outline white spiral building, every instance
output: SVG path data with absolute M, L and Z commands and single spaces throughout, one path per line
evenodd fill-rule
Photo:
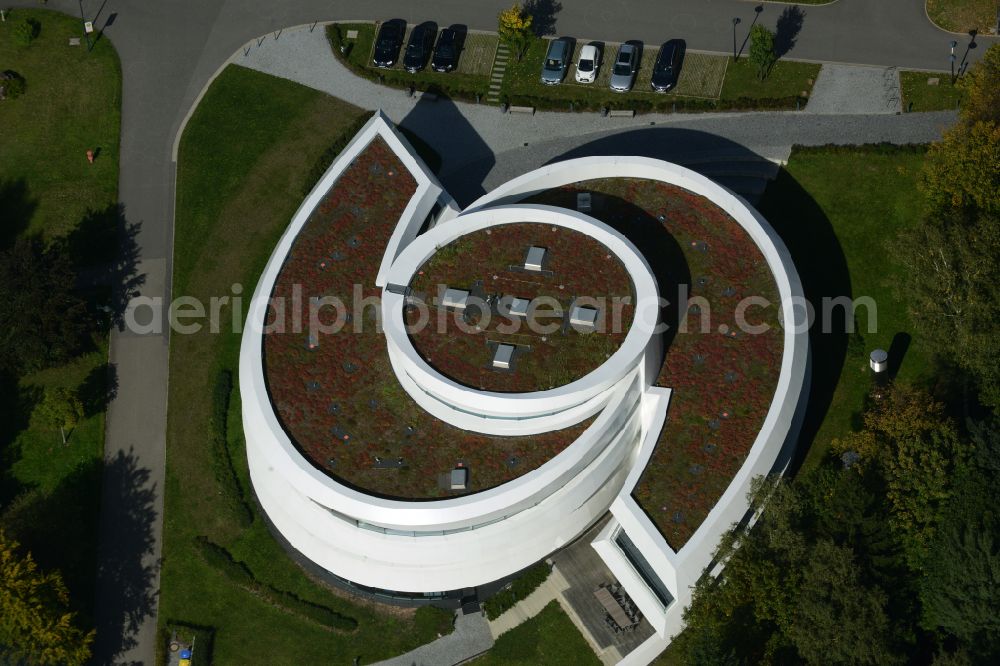
M 801 398 L 808 384 L 808 348 L 802 308 L 784 307 L 784 343 L 777 389 L 765 422 L 739 473 L 695 533 L 678 552 L 672 550 L 630 494 L 650 457 L 667 414 L 672 391 L 654 385 L 663 355 L 657 318 L 659 312 L 657 284 L 648 262 L 627 238 L 591 216 L 568 209 L 520 203 L 529 195 L 590 178 L 629 177 L 669 182 L 711 200 L 739 223 L 760 249 L 773 275 L 783 303 L 802 299 L 802 288 L 786 249 L 763 218 L 739 197 L 697 173 L 666 162 L 636 157 L 592 157 L 551 164 L 507 183 L 461 211 L 386 118 L 379 112 L 343 151 L 298 210 L 266 266 L 255 291 L 241 348 L 240 385 L 249 470 L 256 495 L 273 528 L 301 555 L 338 578 L 359 586 L 412 597 L 440 598 L 441 594 L 485 586 L 518 572 L 567 545 L 609 512 L 613 515 L 593 546 L 655 629 L 655 635 L 627 656 L 623 663 L 648 663 L 681 628 L 681 611 L 690 598 L 690 587 L 710 562 L 719 537 L 747 513 L 746 496 L 752 477 L 774 471 L 784 444 L 797 433 Z M 282 423 L 273 404 L 264 363 L 264 322 L 270 297 L 289 252 L 311 214 L 348 165 L 377 137 L 387 143 L 417 182 L 416 191 L 396 225 L 374 282 L 382 290 L 381 309 L 386 352 L 399 385 L 428 414 L 463 430 L 495 436 L 524 436 L 564 429 L 592 419 L 589 426 L 556 456 L 513 480 L 473 494 L 419 501 L 386 498 L 340 481 L 303 455 Z M 622 344 L 607 360 L 581 378 L 556 388 L 525 393 L 479 391 L 450 379 L 419 355 L 405 329 L 404 310 L 412 277 L 439 248 L 473 231 L 528 221 L 582 232 L 602 243 L 625 267 L 636 297 L 635 316 Z

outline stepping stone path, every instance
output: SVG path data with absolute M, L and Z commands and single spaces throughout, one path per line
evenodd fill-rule
M 510 52 L 507 45 L 501 42 L 498 46 L 492 68 L 490 85 L 486 99 L 486 103 L 497 104 L 500 100 L 500 93 L 501 85 L 510 56 Z

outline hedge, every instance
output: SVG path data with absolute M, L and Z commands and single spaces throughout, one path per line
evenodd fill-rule
M 211 455 L 214 476 L 219 486 L 221 495 L 242 529 L 248 527 L 253 523 L 254 514 L 246 498 L 237 476 L 228 445 L 228 413 L 233 386 L 232 373 L 228 370 L 223 370 L 218 373 L 212 394 L 211 425 Z
M 342 631 L 352 631 L 357 628 L 357 620 L 324 606 L 303 600 L 293 593 L 277 589 L 256 580 L 252 573 L 244 564 L 233 559 L 230 553 L 221 546 L 212 542 L 206 536 L 200 536 L 195 539 L 197 549 L 207 564 L 235 584 L 248 590 L 287 612 L 312 621 L 325 627 Z
M 550 565 L 543 561 L 527 569 L 518 577 L 492 597 L 484 602 L 484 608 L 489 619 L 494 620 L 528 596 L 540 586 L 548 577 L 551 571 Z

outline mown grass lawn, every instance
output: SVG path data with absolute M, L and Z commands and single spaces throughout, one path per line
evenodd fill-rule
M 803 93 L 809 94 L 821 68 L 820 64 L 782 60 L 778 60 L 763 81 L 758 80 L 755 69 L 745 56 L 737 62 L 730 58 L 721 93 L 721 99 L 756 98 L 781 98 L 799 96 Z
M 995 34 L 998 7 L 995 0 L 926 0 L 926 8 L 929 18 L 942 29 L 954 32 L 965 33 L 974 29 L 984 34 Z
M 899 73 L 902 98 L 902 108 L 906 111 L 918 112 L 957 109 L 962 98 L 962 94 L 959 88 L 951 83 L 950 74 L 935 72 L 903 71 Z M 928 82 L 937 78 L 937 83 L 932 85 Z
M 68 46 L 70 37 L 83 37 L 79 19 L 46 10 L 9 10 L 6 22 L 0 23 L 0 70 L 14 70 L 26 80 L 26 92 L 18 99 L 0 102 L 0 196 L 6 199 L 12 187 L 24 186 L 23 198 L 31 215 L 12 215 L 8 209 L 2 209 L 3 225 L 23 225 L 17 232 L 36 232 L 52 238 L 72 230 L 89 210 L 101 209 L 116 201 L 118 182 L 118 140 L 120 119 L 121 73 L 117 55 L 109 40 L 101 38 L 89 54 L 85 46 Z M 28 47 L 20 46 L 12 36 L 15 24 L 24 19 L 35 19 L 42 26 L 37 38 Z M 98 153 L 92 165 L 85 157 L 88 148 Z M 9 226 L 0 238 L 10 238 Z
M 551 601 L 539 614 L 500 636 L 488 653 L 472 662 L 476 666 L 509 666 L 516 665 L 575 666 L 600 665 L 600 661 L 582 635 L 556 601 Z
M 222 333 L 174 334 L 171 340 L 163 566 L 159 615 L 161 626 L 176 620 L 215 628 L 214 663 L 227 664 L 267 663 L 274 664 L 351 663 L 358 656 L 362 664 L 400 654 L 435 638 L 437 629 L 416 619 L 413 612 L 356 601 L 324 588 L 307 577 L 269 533 L 259 515 L 248 529 L 241 529 L 220 498 L 221 489 L 213 474 L 210 448 L 212 387 L 220 370 L 236 371 L 240 335 L 224 324 Z M 300 85 L 232 65 L 215 80 L 189 122 L 180 144 L 175 235 L 175 296 L 188 295 L 201 299 L 232 294 L 231 285 L 240 283 L 246 303 L 273 248 L 304 196 L 319 157 L 366 115 L 358 108 Z M 204 534 L 246 565 L 260 582 L 357 619 L 359 629 L 348 633 L 335 632 L 280 610 L 232 583 L 205 562 L 194 547 L 194 537 Z M 238 391 L 233 391 L 229 412 L 229 447 L 241 486 L 249 493 Z M 233 311 L 224 307 L 223 321 L 228 321 Z
M 915 224 L 923 213 L 923 198 L 916 188 L 924 154 L 921 148 L 875 146 L 796 149 L 776 180 L 768 186 L 759 208 L 787 243 L 809 299 L 821 314 L 821 298 L 844 295 L 872 298 L 877 308 L 858 307 L 855 333 L 845 335 L 837 322 L 836 330 L 825 334 L 819 322 L 812 330 L 812 387 L 809 413 L 800 447 L 810 446 L 804 465 L 815 466 L 826 453 L 831 439 L 842 437 L 860 426 L 860 418 L 871 384 L 868 355 L 876 347 L 891 351 L 890 368 L 901 358 L 897 381 L 925 382 L 929 380 L 931 352 L 915 334 L 906 306 L 894 289 L 908 277 L 892 251 L 897 233 Z
M 9 10 L 0 26 L 0 70 L 14 70 L 27 81 L 24 95 L 0 102 L 0 251 L 22 236 L 37 235 L 49 241 L 73 232 L 90 212 L 106 210 L 117 202 L 121 72 L 117 55 L 109 40 L 99 40 L 90 54 L 85 46 L 69 46 L 70 37 L 83 37 L 79 20 L 56 12 L 34 9 Z M 0 526 L 28 550 L 45 570 L 60 569 L 84 627 L 92 622 L 107 376 L 107 344 L 103 336 L 96 337 L 90 350 L 67 364 L 18 377 L 0 377 Z M 85 405 L 85 417 L 70 433 L 64 446 L 59 430 L 41 424 L 32 411 L 45 390 L 61 386 L 79 393 Z M 37 21 L 41 30 L 29 46 L 19 45 L 13 37 L 14 25 L 26 19 Z M 94 165 L 87 162 L 86 149 L 99 151 Z

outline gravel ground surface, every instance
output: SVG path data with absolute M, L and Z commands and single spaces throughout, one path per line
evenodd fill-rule
M 898 70 L 894 68 L 872 67 L 832 64 L 823 64 L 806 108 L 806 112 L 826 114 L 894 114 L 902 111 Z
M 534 116 L 501 114 L 498 107 L 408 97 L 405 92 L 374 84 L 353 75 L 332 55 L 320 25 L 312 32 L 306 29 L 283 32 L 279 39 L 267 38 L 259 46 L 255 40 L 236 53 L 231 62 L 305 84 L 369 109 L 382 108 L 392 120 L 418 134 L 442 155 L 441 181 L 463 205 L 492 187 L 546 162 L 589 154 L 640 154 L 688 164 L 714 160 L 720 162 L 758 157 L 779 161 L 786 159 L 792 145 L 849 144 L 877 142 L 920 143 L 939 139 L 943 129 L 955 122 L 954 112 L 889 115 L 884 110 L 852 112 L 844 108 L 845 98 L 857 95 L 850 89 L 840 95 L 842 103 L 838 113 L 818 113 L 810 100 L 810 113 L 782 112 L 675 114 L 646 114 L 630 119 L 601 117 L 595 113 L 538 112 Z M 880 72 L 869 79 L 882 95 L 882 68 L 852 68 Z M 816 85 L 820 90 L 824 77 L 822 73 Z
M 487 620 L 479 612 L 465 615 L 460 612 L 456 616 L 455 629 L 453 633 L 397 657 L 377 663 L 376 666 L 447 666 L 462 663 L 489 650 L 494 642 Z

